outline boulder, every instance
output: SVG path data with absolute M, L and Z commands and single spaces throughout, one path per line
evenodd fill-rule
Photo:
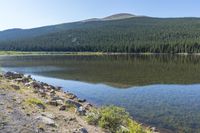
M 43 110 L 46 109 L 45 105 L 40 103 L 37 104 L 38 108 L 39 108 Z
M 52 100 L 47 103 L 54 106 L 58 106 L 58 104 L 56 100 Z
M 88 133 L 87 129 L 82 127 L 82 128 L 79 129 L 79 133 Z
M 51 113 L 47 112 L 43 112 L 42 115 L 43 116 L 47 117 L 51 119 L 55 119 L 56 117 Z
M 88 103 L 84 105 L 84 107 L 86 110 L 90 110 L 93 106 L 92 104 Z
M 29 81 L 29 79 L 25 77 L 21 78 L 18 78 L 14 80 L 17 82 L 28 83 Z
M 79 97 L 78 102 L 82 102 L 80 103 L 86 102 L 86 99 L 80 99 Z
M 35 88 L 43 88 L 43 87 L 39 82 L 33 81 L 32 80 L 31 85 Z
M 51 99 L 54 100 L 60 100 L 64 101 L 64 98 L 57 96 L 55 96 Z
M 37 119 L 35 120 L 38 120 L 46 124 L 47 125 L 54 126 L 52 127 L 56 126 L 54 120 L 52 120 L 52 119 L 45 116 L 39 116 L 35 118 Z
M 82 106 L 83 105 L 79 103 L 70 99 L 69 99 L 65 102 L 68 104 L 73 105 L 78 108 Z
M 73 99 L 77 98 L 77 96 L 71 93 L 66 93 L 67 97 L 69 97 L 69 99 Z
M 81 106 L 77 108 L 76 112 L 77 114 L 82 116 L 86 114 L 86 111 L 84 107 L 82 106 Z
M 67 109 L 67 106 L 66 105 L 62 105 L 59 109 L 59 110 L 63 111 Z
M 23 74 L 21 74 L 14 72 L 6 72 L 4 75 L 5 78 L 12 79 L 22 78 L 23 76 Z

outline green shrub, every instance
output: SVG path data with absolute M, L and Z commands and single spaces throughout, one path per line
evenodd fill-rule
M 106 107 L 102 107 L 100 110 L 100 115 L 99 126 L 103 128 L 108 129 L 113 133 L 116 133 L 118 129 L 119 130 L 121 126 L 123 126 L 127 125 L 127 121 L 129 117 L 129 114 L 124 110 L 126 109 L 114 106 L 108 106 Z
M 134 121 L 130 119 L 129 118 L 128 123 L 129 133 L 149 133 L 151 132 L 147 130 L 142 127 L 141 125 Z
M 34 98 L 30 98 L 25 101 L 28 105 L 35 105 L 39 106 L 40 105 L 45 107 L 44 101 L 43 103 L 41 100 Z
M 86 120 L 88 123 L 89 124 L 94 125 L 98 125 L 99 120 L 100 118 L 100 114 L 99 110 L 95 109 L 94 109 L 89 113 L 87 115 Z
M 122 108 L 114 106 L 106 106 L 97 110 L 97 109 L 92 110 L 90 113 L 89 112 L 86 118 L 86 121 L 90 124 L 94 125 L 98 125 L 103 128 L 107 129 L 112 133 L 149 133 L 151 132 L 145 129 L 139 124 L 131 119 L 130 118 L 129 114 L 126 112 L 124 108 Z

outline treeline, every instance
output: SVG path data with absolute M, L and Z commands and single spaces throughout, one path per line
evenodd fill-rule
M 63 31 L 41 36 L 19 40 L 12 41 L 0 42 L 0 50 L 32 51 L 90 51 L 97 52 L 95 51 L 108 52 L 117 52 L 138 53 L 142 52 L 163 53 L 195 53 L 200 52 L 200 19 L 196 18 L 164 18 L 166 19 L 143 17 L 134 18 L 114 21 L 104 21 L 96 22 L 80 23 L 80 28 L 71 29 Z

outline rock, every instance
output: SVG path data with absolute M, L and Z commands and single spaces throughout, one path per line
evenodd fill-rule
M 87 129 L 82 127 L 82 128 L 79 129 L 79 133 L 88 133 Z
M 57 91 L 59 91 L 63 88 L 62 87 L 58 87 L 60 86 L 53 88 Z
M 57 104 L 60 105 L 64 105 L 64 104 L 63 100 L 56 100 Z
M 79 103 L 70 99 L 69 99 L 65 102 L 68 104 L 74 105 L 74 106 L 78 108 L 82 106 L 83 105 Z
M 84 105 L 84 107 L 86 110 L 90 110 L 93 106 L 92 104 L 88 103 Z
M 55 119 L 56 117 L 51 113 L 47 112 L 43 112 L 42 115 L 43 116 L 47 117 L 51 119 Z
M 29 82 L 29 79 L 25 77 L 21 78 L 19 78 L 15 79 L 16 82 L 20 82 L 25 83 Z
M 80 103 L 86 102 L 86 99 L 78 99 L 78 102 L 82 102 Z
M 47 103 L 54 106 L 58 106 L 58 104 L 56 100 L 52 100 Z
M 67 109 L 67 106 L 66 105 L 62 105 L 59 109 L 59 110 L 63 111 Z
M 45 97 L 46 95 L 46 93 L 44 89 L 39 89 L 38 92 L 42 97 Z
M 4 75 L 5 78 L 12 79 L 22 78 L 23 76 L 23 74 L 21 74 L 14 72 L 6 72 Z
M 77 108 L 76 113 L 79 113 L 77 114 L 82 116 L 86 114 L 86 111 L 84 107 L 83 106 L 79 106 L 81 107 Z
M 159 133 L 159 131 L 155 128 L 157 127 L 152 127 L 150 128 L 153 133 Z
M 55 127 L 56 126 L 54 120 L 52 120 L 52 119 L 45 116 L 39 116 L 35 118 L 40 121 L 41 121 L 47 125 L 49 125 Z
M 37 105 L 39 108 L 44 110 L 45 109 L 46 109 L 45 105 L 44 105 L 40 103 L 37 104 Z
M 77 121 L 76 117 L 68 117 L 63 119 L 67 122 L 72 122 L 70 121 L 76 122 L 77 122 Z
M 31 86 L 32 81 L 24 84 L 24 85 L 28 87 L 29 86 Z
M 77 96 L 71 93 L 66 93 L 66 95 L 70 98 L 68 99 L 73 99 L 77 98 Z
M 60 100 L 64 101 L 64 98 L 57 96 L 56 96 L 51 99 L 53 100 Z
M 40 126 L 36 132 L 38 133 L 42 133 L 45 132 L 44 128 L 41 127 Z
M 16 85 L 15 86 L 14 84 L 10 86 L 16 90 L 20 90 L 20 87 Z
M 41 84 L 39 82 L 33 81 L 32 80 L 31 86 L 32 84 L 33 88 L 43 88 Z

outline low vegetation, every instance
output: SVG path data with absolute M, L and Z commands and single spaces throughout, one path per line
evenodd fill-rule
M 44 101 L 43 103 L 40 99 L 34 98 L 30 98 L 25 101 L 28 105 L 41 105 L 45 106 Z
M 94 110 L 90 112 L 86 118 L 87 122 L 90 124 L 94 125 L 98 125 L 103 128 L 108 129 L 110 132 L 115 133 L 149 133 L 151 132 L 147 129 L 146 129 L 136 122 L 131 119 L 130 118 L 129 114 L 126 112 L 124 108 L 113 106 L 105 106 L 98 109 L 94 109 Z

